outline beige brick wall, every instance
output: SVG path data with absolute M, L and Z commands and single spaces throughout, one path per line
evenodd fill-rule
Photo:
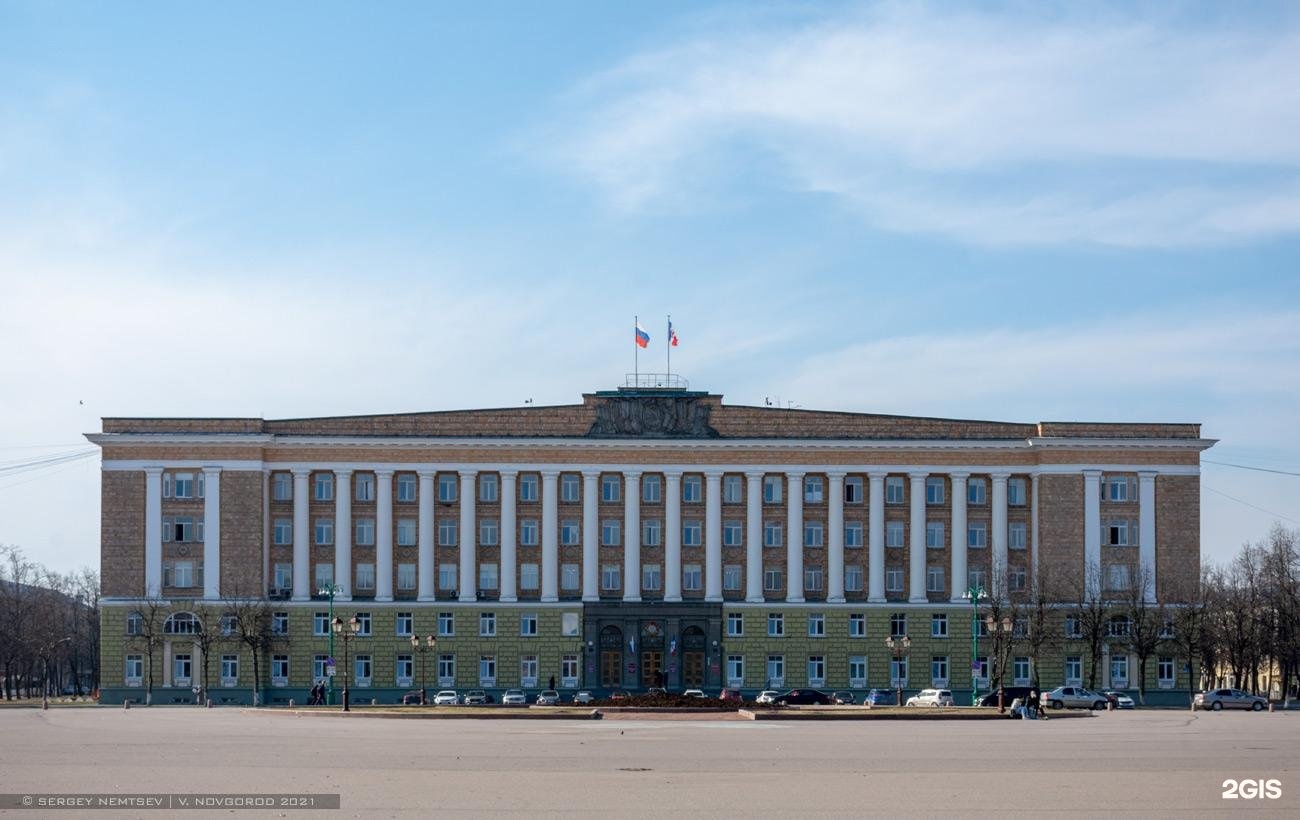
M 1082 588 L 1084 530 L 1083 525 L 1084 514 L 1083 505 L 1084 481 L 1082 474 L 1074 475 L 1042 475 L 1039 480 L 1039 566 L 1040 580 L 1046 590 L 1053 591 L 1063 597 L 1070 597 Z
M 1186 596 L 1188 590 L 1193 589 L 1200 576 L 1200 480 L 1198 476 L 1175 476 L 1159 475 L 1156 480 L 1156 525 L 1157 597 L 1162 600 L 1177 600 Z
M 144 593 L 145 496 L 146 492 L 145 473 L 140 472 L 103 472 L 101 478 L 101 576 L 102 594 L 106 597 L 140 596 Z
M 223 471 L 221 478 L 221 587 L 223 595 L 257 594 L 266 588 L 262 578 L 263 531 L 262 502 L 264 487 L 261 471 Z

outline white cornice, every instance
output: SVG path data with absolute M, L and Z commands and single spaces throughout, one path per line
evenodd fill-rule
M 1094 449 L 1098 448 L 1149 449 L 1170 449 L 1203 451 L 1217 444 L 1218 439 L 1146 438 L 1068 437 L 1035 437 L 1027 440 L 1028 446 L 1041 448 Z
M 266 446 L 272 443 L 275 437 L 270 434 L 177 432 L 179 433 L 86 433 L 85 438 L 90 442 L 101 446 L 108 445 L 173 445 L 177 444 L 211 446 L 246 446 L 251 445 Z

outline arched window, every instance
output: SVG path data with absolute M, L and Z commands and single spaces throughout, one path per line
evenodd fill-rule
M 164 634 L 187 635 L 196 634 L 202 631 L 201 622 L 190 612 L 178 612 L 168 617 L 164 625 Z

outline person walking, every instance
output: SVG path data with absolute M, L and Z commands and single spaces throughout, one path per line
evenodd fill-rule
M 548 682 L 548 689 L 553 690 L 555 689 L 555 679 L 554 675 L 550 675 Z

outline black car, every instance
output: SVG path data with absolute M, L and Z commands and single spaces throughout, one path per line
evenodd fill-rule
M 778 705 L 830 705 L 832 701 L 830 696 L 818 690 L 810 689 L 795 689 L 778 696 L 772 701 Z
M 1026 702 L 1033 687 L 1024 687 L 1012 686 L 1002 688 L 1002 705 L 1009 709 L 1014 699 L 1019 698 Z M 979 705 L 985 707 L 997 707 L 999 703 L 999 694 L 997 689 L 980 698 Z
M 847 691 L 837 691 L 832 694 L 832 699 L 835 704 L 840 705 L 852 705 L 856 704 L 856 699 L 854 693 Z

